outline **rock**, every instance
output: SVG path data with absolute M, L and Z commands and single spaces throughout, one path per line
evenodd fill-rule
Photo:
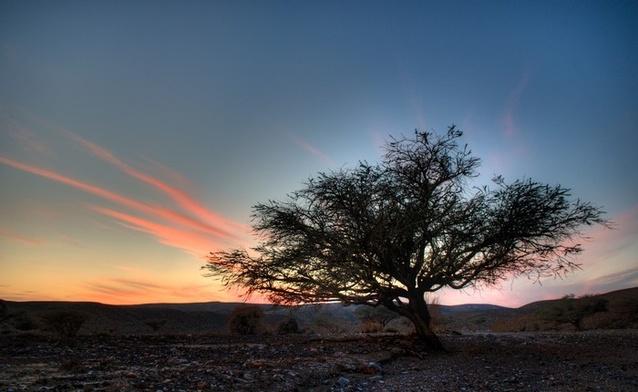
M 351 362 L 340 362 L 338 365 L 341 370 L 344 371 L 352 373 L 356 372 L 360 370 L 360 366 L 357 365 Z
M 352 383 L 351 382 L 348 378 L 342 376 L 338 379 L 337 383 L 339 386 L 344 387 L 345 387 Z
M 369 374 L 377 374 L 382 372 L 383 370 L 381 365 L 375 362 L 368 362 L 368 363 L 361 366 L 360 370 L 362 373 Z

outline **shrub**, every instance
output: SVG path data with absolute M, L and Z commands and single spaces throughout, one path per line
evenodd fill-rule
M 235 308 L 228 318 L 228 329 L 230 333 L 242 335 L 255 335 L 264 332 L 264 314 L 261 308 L 255 304 L 250 306 L 242 306 Z
M 322 334 L 322 333 L 335 334 L 341 334 L 350 332 L 350 326 L 348 323 L 348 321 L 343 318 L 337 317 L 327 313 L 321 313 L 315 317 L 316 332 Z
M 52 311 L 43 315 L 42 318 L 50 329 L 61 337 L 64 338 L 70 338 L 75 337 L 84 323 L 90 319 L 90 315 L 87 313 L 79 311 L 65 311 L 61 310 L 59 311 Z
M 289 317 L 279 323 L 276 328 L 276 333 L 280 335 L 289 334 L 294 334 L 299 333 L 299 326 L 295 318 Z
M 542 320 L 555 322 L 559 324 L 564 323 L 572 324 L 575 330 L 581 330 L 581 322 L 587 317 L 600 312 L 606 312 L 608 302 L 606 299 L 589 295 L 577 298 L 573 294 L 565 296 L 559 300 L 554 301 L 540 310 L 539 315 Z
M 373 306 L 359 306 L 354 313 L 359 318 L 361 325 L 361 331 L 370 333 L 383 331 L 384 328 L 393 320 L 399 317 L 397 313 L 389 310 L 383 306 L 371 307 Z
M 382 332 L 384 329 L 384 325 L 381 323 L 368 318 L 365 318 L 361 320 L 360 324 L 361 332 L 364 333 L 375 333 Z

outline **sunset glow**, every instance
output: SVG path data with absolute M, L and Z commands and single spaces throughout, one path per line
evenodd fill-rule
M 636 4 L 624 3 L 544 3 L 544 7 L 501 1 L 485 3 L 411 2 L 280 3 L 190 2 L 67 2 L 60 4 L 27 0 L 0 3 L 0 292 L 0 299 L 95 301 L 116 304 L 174 302 L 240 301 L 242 292 L 201 274 L 208 252 L 256 245 L 251 226 L 251 206 L 284 198 L 317 173 L 352 167 L 361 159 L 372 163 L 381 159 L 383 142 L 416 129 L 442 131 L 456 123 L 473 154 L 482 159 L 481 175 L 472 186 L 490 185 L 492 176 L 502 174 L 508 182 L 524 177 L 572 189 L 573 196 L 602 207 L 615 229 L 585 228 L 584 252 L 575 259 L 583 268 L 560 279 L 545 279 L 535 285 L 524 276 L 480 292 L 444 290 L 436 294 L 442 304 L 489 303 L 511 306 L 570 294 L 598 293 L 638 286 L 638 183 L 634 179 L 638 161 L 638 97 Z

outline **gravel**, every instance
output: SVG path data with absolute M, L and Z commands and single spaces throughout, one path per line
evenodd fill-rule
M 145 335 L 127 336 L 93 335 L 80 336 L 72 341 L 58 342 L 49 336 L 31 335 L 0 336 L 0 391 L 334 391 L 638 391 L 638 330 L 607 331 L 544 333 L 473 334 L 441 336 L 448 352 L 432 353 L 410 337 L 395 335 L 310 336 L 306 335 L 267 336 Z

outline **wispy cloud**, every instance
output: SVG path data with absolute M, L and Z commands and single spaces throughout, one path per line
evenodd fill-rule
M 174 204 L 170 206 L 156 205 L 140 201 L 97 185 L 87 183 L 55 171 L 31 165 L 2 156 L 0 156 L 0 163 L 78 189 L 116 204 L 127 209 L 128 211 L 118 210 L 101 206 L 91 206 L 92 210 L 115 219 L 128 228 L 147 233 L 155 237 L 160 243 L 182 249 L 201 256 L 221 244 L 226 245 L 230 242 L 245 241 L 249 231 L 248 227 L 222 217 L 207 208 L 194 197 L 182 190 L 147 174 L 133 168 L 126 164 L 109 151 L 76 135 L 67 132 L 67 135 L 94 155 L 117 167 L 129 176 L 158 190 L 163 194 L 168 195 Z
M 52 150 L 36 136 L 34 132 L 17 121 L 4 113 L 8 110 L 4 108 L 0 108 L 0 121 L 2 121 L 2 127 L 4 131 L 11 138 L 16 141 L 25 153 L 30 156 L 41 156 L 50 157 L 54 156 L 53 150 Z
M 212 284 L 165 284 L 159 285 L 148 280 L 124 278 L 114 278 L 110 279 L 102 279 L 98 281 L 89 281 L 83 285 L 83 289 L 89 292 L 90 297 L 97 301 L 105 303 L 130 304 L 135 304 L 157 302 L 198 302 L 205 298 L 214 298 L 218 301 L 237 301 L 237 293 Z
M 504 114 L 502 118 L 502 122 L 504 127 L 504 135 L 507 137 L 517 136 L 520 132 L 515 121 L 515 114 L 518 108 L 520 99 L 528 84 L 530 77 L 530 73 L 526 72 L 523 76 L 514 90 L 507 100 Z
M 89 207 L 95 211 L 114 218 L 118 221 L 125 227 L 152 235 L 161 243 L 169 246 L 188 251 L 197 257 L 205 255 L 210 249 L 213 239 L 207 233 L 197 230 L 190 230 L 156 222 L 106 208 L 95 206 Z
M 41 239 L 14 233 L 0 228 L 0 236 L 25 244 L 30 245 L 41 245 L 46 243 L 46 241 Z
M 314 157 L 318 159 L 322 162 L 328 165 L 334 165 L 335 161 L 326 154 L 321 151 L 306 141 L 299 138 L 292 134 L 288 134 L 292 141 Z
M 227 227 L 233 230 L 246 230 L 245 226 L 223 218 L 208 209 L 192 196 L 181 189 L 173 186 L 154 177 L 135 169 L 121 160 L 112 152 L 71 132 L 65 131 L 64 134 L 73 140 L 79 145 L 95 156 L 111 164 L 119 169 L 126 174 L 134 178 L 155 188 L 170 197 L 182 209 L 188 212 L 191 216 L 200 217 L 203 221 L 210 222 L 217 227 Z M 164 168 L 173 179 L 179 176 L 177 172 Z M 179 177 L 179 182 L 186 183 L 185 179 Z M 156 165 L 159 169 L 163 166 Z
M 132 208 L 140 212 L 162 218 L 177 224 L 190 226 L 217 236 L 228 237 L 235 237 L 232 233 L 225 228 L 214 226 L 197 218 L 166 208 L 159 206 L 155 206 L 132 199 L 100 187 L 74 179 L 56 172 L 21 163 L 5 157 L 0 156 L 0 162 L 18 169 L 52 180 L 56 181 L 115 202 L 124 206 Z

